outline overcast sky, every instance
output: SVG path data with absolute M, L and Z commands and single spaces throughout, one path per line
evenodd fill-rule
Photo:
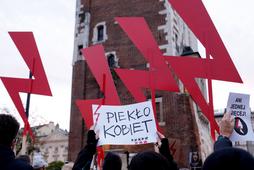
M 32 31 L 35 37 L 45 70 L 47 74 L 53 97 L 32 95 L 30 111 L 32 115 L 38 116 L 41 122 L 53 121 L 60 124 L 61 128 L 69 129 L 70 98 L 71 92 L 72 60 L 74 39 L 75 7 L 76 0 L 0 0 L 0 76 L 28 78 L 28 71 L 29 71 L 20 55 L 9 36 L 7 31 Z M 253 89 L 254 85 L 254 77 L 253 59 L 254 55 L 252 51 L 254 36 L 254 12 L 253 8 L 254 4 L 254 0 L 246 0 L 242 1 L 236 0 L 203 0 L 211 17 L 227 48 L 245 84 L 228 83 L 224 82 L 213 81 L 214 93 L 214 103 L 215 109 L 225 108 L 229 92 L 235 92 L 251 94 L 251 102 L 250 106 L 254 109 L 254 93 Z M 0 80 L 0 108 L 8 107 L 12 113 L 16 112 L 9 96 Z M 23 95 L 23 102 L 26 96 Z

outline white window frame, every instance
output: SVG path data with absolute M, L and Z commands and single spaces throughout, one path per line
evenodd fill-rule
M 160 115 L 160 120 L 157 120 L 160 127 L 161 126 L 165 126 L 166 124 L 165 120 L 164 119 L 163 104 L 162 100 L 163 102 L 162 97 L 158 97 L 156 98 L 155 99 L 155 103 L 159 103 Z M 148 100 L 151 101 L 151 99 Z M 156 111 L 156 108 L 155 109 Z
M 163 103 L 162 97 L 157 97 L 159 98 L 155 98 L 155 103 L 159 103 L 160 115 L 160 120 L 158 122 L 160 127 L 161 126 L 165 126 L 166 124 L 165 119 L 164 121 Z
M 116 68 L 119 68 L 119 63 L 118 62 L 119 61 L 119 58 L 117 57 L 117 55 L 116 55 L 116 51 L 107 52 L 105 53 L 106 59 L 108 59 L 108 55 L 110 55 L 111 54 L 114 55 L 115 66 Z M 107 60 L 107 61 L 109 61 Z
M 95 26 L 93 30 L 93 34 L 92 43 L 95 44 L 101 43 L 106 41 L 108 38 L 107 32 L 106 23 L 104 20 L 103 22 L 97 23 Z M 103 40 L 99 41 L 98 41 L 97 37 L 98 39 L 98 27 L 101 27 L 99 26 L 103 26 Z

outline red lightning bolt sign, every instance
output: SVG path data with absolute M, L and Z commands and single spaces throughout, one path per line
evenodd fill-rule
M 137 102 L 141 102 L 146 100 L 146 97 L 142 91 L 145 88 L 151 88 L 152 105 L 153 104 L 154 112 L 155 114 L 155 107 L 154 90 L 176 91 L 175 92 L 179 91 L 178 86 L 176 82 L 171 73 L 171 71 L 167 65 L 165 60 L 157 44 L 155 39 L 153 38 L 152 33 L 144 19 L 139 17 L 133 18 L 128 17 L 126 18 L 122 17 L 120 18 L 116 18 L 116 20 L 129 37 L 145 58 L 150 64 L 150 71 L 116 69 L 117 73 Z M 157 128 L 160 132 L 161 130 L 157 123 Z
M 0 77 L 9 94 L 15 106 L 22 118 L 24 122 L 25 126 L 24 130 L 25 134 L 29 131 L 30 135 L 33 136 L 28 120 L 27 116 L 26 116 L 24 107 L 23 107 L 21 99 L 18 92 L 37 94 L 52 96 L 50 88 L 48 82 L 39 53 L 37 47 L 34 37 L 32 32 L 9 32 L 9 34 L 31 72 L 34 78 L 34 79 L 13 78 L 5 77 Z
M 197 0 L 187 1 L 174 1 L 172 0 L 171 3 L 200 40 L 206 49 L 207 53 L 207 58 L 205 59 L 172 57 L 166 57 L 166 60 L 169 62 L 170 66 L 177 75 L 182 81 L 186 88 L 190 93 L 195 102 L 197 103 L 203 112 L 211 122 L 211 133 L 214 139 L 214 130 L 219 130 L 217 124 L 214 119 L 213 114 L 212 92 L 211 79 L 214 79 L 241 83 L 242 81 L 222 41 L 201 1 Z M 141 52 L 146 50 L 148 47 L 151 51 L 155 51 L 158 49 L 154 46 L 149 45 L 152 43 L 155 44 L 152 35 L 148 30 L 148 27 L 143 18 L 116 18 L 119 24 L 138 48 Z M 135 90 L 138 90 L 131 83 L 139 71 L 133 71 L 131 72 L 126 70 L 122 71 L 117 70 L 117 72 L 123 80 L 130 91 L 132 91 L 134 96 L 138 94 Z M 200 90 L 194 78 L 208 78 L 209 94 L 209 104 L 207 103 Z M 159 67 L 155 67 L 159 73 L 162 66 L 161 64 Z M 209 59 L 211 54 L 214 59 Z M 160 59 L 161 57 L 156 56 L 156 59 Z M 155 78 L 158 82 L 158 77 Z M 195 7 L 195 10 L 191 9 Z M 131 73 L 132 77 L 129 76 Z
M 169 0 L 172 5 L 184 20 L 206 49 L 207 56 L 206 59 L 192 58 L 182 58 L 174 56 L 166 57 L 162 55 L 150 30 L 144 19 L 145 18 L 115 18 L 121 27 L 150 64 L 150 71 L 120 69 L 116 69 L 117 73 L 131 93 L 134 97 L 136 101 L 142 101 L 147 100 L 142 91 L 143 88 L 153 88 L 157 90 L 178 91 L 177 85 L 171 74 L 171 68 L 181 80 L 192 97 L 194 101 L 198 104 L 202 111 L 207 117 L 211 124 L 211 134 L 214 140 L 215 136 L 215 129 L 219 131 L 218 126 L 214 119 L 213 112 L 213 105 L 211 80 L 214 79 L 242 83 L 242 81 L 215 27 L 204 6 L 200 0 Z M 207 103 L 194 78 L 208 78 L 209 98 L 209 103 Z M 106 60 L 99 56 L 104 56 L 104 54 L 99 54 L 94 52 L 93 56 L 100 57 L 101 60 Z M 97 69 L 97 73 L 93 72 L 96 78 L 101 74 Z
M 87 128 L 90 128 L 93 124 L 92 104 L 96 104 L 101 105 L 101 104 L 116 105 L 120 105 L 120 100 L 117 93 L 111 73 L 106 60 L 105 53 L 103 46 L 99 45 L 87 48 L 82 50 L 82 52 L 91 71 L 95 77 L 95 78 L 104 94 L 104 99 L 84 100 L 77 100 L 76 103 L 80 110 L 85 121 Z M 104 79 L 103 77 L 104 74 Z
M 192 97 L 199 106 L 203 112 L 208 118 L 211 124 L 211 130 L 213 138 L 215 137 L 213 131 L 218 128 L 217 124 L 214 119 L 213 103 L 212 90 L 211 79 L 243 83 L 231 59 L 229 54 L 222 41 L 212 21 L 201 0 L 168 0 L 171 4 L 190 28 L 206 49 L 206 59 L 189 58 L 167 57 L 167 59 L 175 72 L 182 81 L 187 89 L 190 93 Z M 208 78 L 209 100 L 209 104 L 207 104 L 198 87 L 195 81 L 195 78 Z
M 158 90 L 175 91 L 179 91 L 178 86 L 175 80 L 172 75 L 170 70 L 166 64 L 165 60 L 155 40 L 152 35 L 152 34 L 145 21 L 144 18 L 116 18 L 116 20 L 142 54 L 145 58 L 150 64 L 150 71 L 116 69 L 117 74 L 119 75 L 137 102 L 141 102 L 146 100 L 146 98 L 142 92 L 142 88 L 151 88 L 150 82 L 153 82 L 154 88 Z
M 142 91 L 143 88 L 149 88 L 154 87 L 155 89 L 173 91 L 178 91 L 178 87 L 173 77 L 170 73 L 170 69 L 165 65 L 165 61 L 157 45 L 155 40 L 150 36 L 145 36 L 151 34 L 149 28 L 139 27 L 146 23 L 143 19 L 137 18 L 137 26 L 133 28 L 133 36 L 137 42 L 136 44 L 141 52 L 150 63 L 152 70 L 151 72 L 141 70 L 137 71 L 118 69 L 115 70 L 124 82 L 127 87 L 137 102 L 145 101 L 146 98 Z M 102 74 L 106 75 L 105 102 L 107 104 L 120 105 L 120 100 L 115 88 L 111 74 L 109 70 L 104 51 L 102 46 L 93 46 L 83 50 L 83 54 L 88 64 L 100 87 L 102 87 Z M 78 100 L 77 104 L 80 110 L 88 128 L 92 125 L 92 115 L 91 104 L 97 104 L 102 103 L 102 99 L 96 99 L 94 100 Z M 138 33 L 139 28 L 143 28 L 142 32 L 144 36 L 136 37 L 134 36 Z M 146 37 L 148 39 L 141 39 Z M 120 22 L 120 19 L 116 21 Z M 142 43 L 143 41 L 148 43 Z M 138 83 L 132 83 L 134 82 L 140 82 Z

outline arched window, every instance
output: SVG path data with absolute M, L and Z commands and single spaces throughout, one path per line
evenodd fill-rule
M 115 51 L 113 51 L 105 53 L 105 55 L 107 58 L 106 57 L 108 64 L 108 66 L 111 68 L 118 68 L 119 67 L 118 62 L 119 59 L 118 58 Z
M 92 40 L 93 44 L 101 43 L 107 40 L 108 38 L 106 31 L 106 22 L 101 22 L 97 24 L 96 24 L 93 30 L 93 36 Z

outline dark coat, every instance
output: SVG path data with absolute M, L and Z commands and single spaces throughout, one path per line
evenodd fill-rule
M 0 146 L 0 170 L 33 170 L 32 166 L 31 166 L 23 161 L 21 160 L 15 159 L 15 156 L 13 151 L 9 148 L 4 146 Z
M 94 131 L 93 130 L 89 130 L 87 136 L 87 144 L 79 153 L 72 170 L 90 170 L 91 163 L 93 158 L 93 156 L 96 152 L 96 147 L 98 140 L 96 139 L 96 135 Z M 122 165 L 122 163 L 120 157 L 114 153 L 108 152 L 104 160 L 104 161 L 102 169 L 105 170 L 117 170 L 121 169 Z
M 171 154 L 169 147 L 169 142 L 167 138 L 163 138 L 161 141 L 161 147 L 159 149 L 160 154 L 161 154 L 167 159 L 169 163 L 171 168 L 170 169 L 174 170 L 178 170 L 178 167 L 175 161 L 174 160 L 173 156 Z
M 97 140 L 95 136 L 96 136 L 95 132 L 93 130 L 89 130 L 88 132 L 87 139 L 87 144 L 79 153 L 77 157 L 72 170 L 89 170 L 92 160 L 93 156 L 96 152 L 96 145 L 98 140 Z M 169 143 L 167 138 L 165 138 L 161 140 L 161 147 L 159 148 L 161 155 L 163 155 L 166 160 L 167 158 L 167 161 L 171 170 L 178 170 L 177 164 L 175 162 L 170 152 L 169 147 Z M 116 156 L 113 156 L 111 154 L 110 158 L 111 160 L 115 160 L 115 165 L 114 169 L 119 169 L 117 168 L 118 166 L 116 165 L 120 165 L 121 167 L 121 161 L 117 159 L 120 159 L 118 158 L 112 158 Z M 107 156 L 109 156 L 108 153 L 105 159 L 104 162 L 109 162 L 111 161 L 107 161 Z M 109 169 L 111 168 L 107 168 L 105 169 Z M 105 168 L 104 166 L 103 169 Z
M 232 148 L 232 143 L 229 138 L 220 136 L 216 142 L 215 141 L 214 147 L 214 151 L 216 151 L 227 148 Z
M 96 148 L 97 142 L 95 135 L 96 136 L 95 132 L 93 130 L 89 130 L 87 136 L 87 144 L 79 153 L 77 157 L 72 170 L 89 170 L 90 168 L 91 163 L 93 158 L 93 156 L 96 152 Z

